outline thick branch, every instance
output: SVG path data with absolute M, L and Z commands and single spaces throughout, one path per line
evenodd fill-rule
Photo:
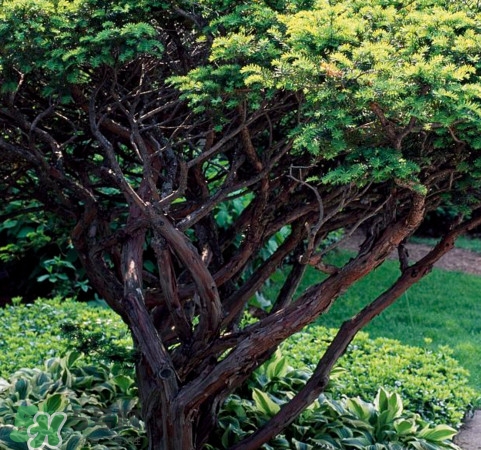
M 222 309 L 216 284 L 198 252 L 188 240 L 183 233 L 173 226 L 167 216 L 158 214 L 149 208 L 151 222 L 155 231 L 164 238 L 171 248 L 175 250 L 176 254 L 191 274 L 201 301 L 201 305 L 200 322 L 198 332 L 205 338 L 211 337 L 218 331 L 222 314 Z
M 413 193 L 412 208 L 407 216 L 388 227 L 375 243 L 369 253 L 360 255 L 349 263 L 337 274 L 331 276 L 322 283 L 311 287 L 294 303 L 272 314 L 245 330 L 246 338 L 224 359 L 209 373 L 197 379 L 179 393 L 178 400 L 184 402 L 185 406 L 190 409 L 198 406 L 206 396 L 229 389 L 256 367 L 263 362 L 262 355 L 268 354 L 270 349 L 274 347 L 291 335 L 305 327 L 328 309 L 338 296 L 353 284 L 379 266 L 407 235 L 411 234 L 420 224 L 424 215 L 424 197 L 417 193 Z
M 326 387 L 329 379 L 329 375 L 334 365 L 360 329 L 383 311 L 412 286 L 430 272 L 435 262 L 454 247 L 454 241 L 461 234 L 481 224 L 481 215 L 457 227 L 445 236 L 437 246 L 418 262 L 404 271 L 396 282 L 386 291 L 354 317 L 344 323 L 319 362 L 312 377 L 291 401 L 283 406 L 279 412 L 260 429 L 250 436 L 234 446 L 229 450 L 256 450 L 263 444 L 279 433 L 297 417 L 307 406 L 313 402 Z
M 182 342 L 189 342 L 192 337 L 192 333 L 191 326 L 186 316 L 178 294 L 178 289 L 170 250 L 162 240 L 157 237 L 153 237 L 151 244 L 156 254 L 157 264 L 159 272 L 159 278 L 161 287 L 164 294 L 165 301 L 171 317 L 175 326 L 175 330 Z

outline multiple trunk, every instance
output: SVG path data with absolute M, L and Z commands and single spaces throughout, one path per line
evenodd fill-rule
M 189 30 L 172 31 L 178 22 L 158 32 L 165 49 L 165 61 L 142 57 L 123 66 L 92 68 L 92 86 L 71 86 L 71 103 L 62 104 L 45 99 L 41 83 L 19 83 L 18 90 L 0 109 L 0 147 L 7 192 L 14 188 L 16 197 L 27 202 L 35 199 L 68 223 L 76 222 L 71 237 L 93 287 L 130 327 L 138 354 L 137 371 L 143 418 L 146 424 L 151 450 L 200 450 L 214 428 L 219 407 L 283 341 L 325 313 L 340 294 L 378 266 L 416 230 L 427 211 L 437 207 L 443 194 L 453 189 L 462 155 L 470 153 L 449 127 L 445 131 L 454 138 L 442 151 L 434 146 L 437 136 L 414 117 L 406 121 L 390 119 L 377 103 L 373 103 L 346 128 L 346 149 L 335 156 L 314 156 L 295 148 L 291 136 L 304 126 L 312 126 L 317 111 L 303 112 L 307 105 L 301 92 L 279 91 L 271 98 L 260 89 L 261 106 L 254 110 L 248 108 L 239 91 L 239 107 L 196 115 L 166 80 L 179 73 L 172 62 L 189 52 L 208 58 L 207 44 L 193 38 L 190 49 L 181 39 Z M 433 263 L 452 246 L 454 237 L 481 222 L 477 217 L 454 227 L 437 248 L 412 267 L 401 257 L 401 275 L 391 288 L 345 324 L 320 361 L 311 380 L 271 421 L 234 449 L 257 449 L 288 424 L 325 389 L 330 370 L 359 329 L 429 271 Z M 419 186 L 383 174 L 380 182 L 372 173 L 344 185 L 323 183 L 321 176 L 340 167 L 349 167 L 350 148 L 372 148 L 394 147 L 401 160 L 408 159 L 419 165 Z M 369 232 L 358 254 L 343 267 L 331 267 L 322 260 L 328 250 L 321 245 L 333 230 L 351 233 L 362 226 Z M 238 323 L 250 300 L 280 267 L 291 267 L 271 310 L 250 326 L 242 328 Z M 325 272 L 325 279 L 296 297 L 296 292 L 307 265 Z M 180 65 L 193 69 L 192 58 Z M 222 115 L 221 132 L 215 114 Z M 419 194 L 421 185 L 430 195 Z
M 163 295 L 172 298 L 170 306 L 162 311 L 171 317 L 170 330 L 156 329 L 153 315 L 146 306 L 142 277 L 143 258 L 146 227 L 123 237 L 122 265 L 123 277 L 123 293 L 120 300 L 116 288 L 106 289 L 106 280 L 101 280 L 103 292 L 114 294 L 107 297 L 113 307 L 118 308 L 131 329 L 139 355 L 137 370 L 143 418 L 146 424 L 150 450 L 188 450 L 201 449 L 215 426 L 218 409 L 224 399 L 245 381 L 252 371 L 266 360 L 283 340 L 304 327 L 326 311 L 339 295 L 350 286 L 382 263 L 419 225 L 425 214 L 425 198 L 413 192 L 407 213 L 383 230 L 346 265 L 333 271 L 327 279 L 318 285 L 312 286 L 293 302 L 292 297 L 303 271 L 297 270 L 303 265 L 295 265 L 280 294 L 290 296 L 279 300 L 272 313 L 250 326 L 237 332 L 229 331 L 227 325 L 237 313 L 237 301 L 222 302 L 214 280 L 199 254 L 178 230 L 170 223 L 169 218 L 148 210 L 149 205 L 131 207 L 131 222 L 146 216 L 157 240 L 153 244 L 157 258 Z M 454 228 L 432 252 L 413 266 L 405 266 L 400 278 L 391 287 L 356 316 L 344 323 L 336 337 L 320 361 L 312 377 L 301 391 L 265 426 L 231 450 L 254 450 L 280 432 L 323 391 L 328 382 L 330 370 L 359 330 L 429 271 L 436 260 L 451 248 L 457 235 L 481 223 L 481 218 L 475 218 Z M 193 290 L 198 297 L 198 325 L 193 328 L 182 306 L 183 300 L 173 268 L 173 257 L 177 257 L 192 276 Z M 294 229 L 284 245 L 290 253 L 304 236 Z M 171 334 L 176 335 L 177 345 L 170 349 L 166 346 Z M 77 237 L 78 250 L 82 249 L 81 232 Z M 91 260 L 90 270 L 96 270 L 97 261 Z M 232 311 L 222 309 L 222 304 L 234 307 Z M 274 258 L 276 268 L 281 262 Z M 263 267 L 269 273 L 267 262 Z

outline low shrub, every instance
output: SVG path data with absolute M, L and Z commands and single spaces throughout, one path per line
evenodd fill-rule
M 359 396 L 363 398 L 372 398 L 380 387 L 401 394 L 406 407 L 419 414 L 426 420 L 438 423 L 446 423 L 458 428 L 466 412 L 471 406 L 478 394 L 468 386 L 469 373 L 459 365 L 457 361 L 450 356 L 451 350 L 445 346 L 436 351 L 432 351 L 405 345 L 396 340 L 384 338 L 370 339 L 368 334 L 361 332 L 356 337 L 338 363 L 338 367 L 346 369 L 332 389 L 334 395 Z M 295 368 L 314 368 L 327 345 L 333 338 L 336 331 L 319 326 L 312 326 L 308 330 L 294 335 L 281 347 L 289 362 Z
M 139 405 L 134 379 L 125 373 L 126 367 L 98 363 L 94 366 L 82 366 L 78 364 L 79 353 L 71 353 L 63 358 L 54 358 L 47 361 L 44 369 L 22 369 L 11 376 L 9 380 L 0 379 L 0 448 L 8 449 L 27 450 L 33 427 L 42 428 L 39 414 L 49 414 L 48 429 L 54 429 L 47 439 L 56 439 L 56 447 L 62 450 L 146 449 L 148 445 L 143 424 L 139 417 Z M 457 431 L 445 425 L 433 426 L 423 421 L 419 415 L 404 410 L 400 395 L 380 389 L 372 404 L 356 398 L 333 399 L 329 394 L 323 395 L 283 433 L 261 448 L 268 449 L 352 449 L 399 450 L 420 449 L 441 450 L 458 448 L 449 441 Z M 279 352 L 250 378 L 244 397 L 241 392 L 230 396 L 221 409 L 219 427 L 206 449 L 225 449 L 254 431 L 276 413 L 284 403 L 294 395 L 294 391 L 305 383 L 310 373 L 291 368 Z
M 91 450 L 119 449 L 134 450 L 140 448 L 148 448 L 143 424 L 140 420 L 136 386 L 133 378 L 127 375 L 122 367 L 97 363 L 93 366 L 89 365 L 79 365 L 77 361 L 80 354 L 73 352 L 62 358 L 53 358 L 47 361 L 43 369 L 22 369 L 14 373 L 8 381 L 0 378 L 0 448 L 23 450 L 31 448 L 27 445 L 29 426 L 37 426 L 41 438 L 45 439 L 45 431 L 56 426 L 54 433 L 48 436 L 50 446 L 57 437 L 55 431 L 60 431 L 61 441 L 56 441 L 53 447 L 63 450 Z M 35 415 L 46 413 L 52 418 L 52 422 L 42 429 L 40 417 Z M 36 445 L 32 448 L 44 447 Z
M 331 393 L 324 394 L 282 433 L 261 448 L 268 449 L 296 449 L 311 450 L 315 449 L 344 450 L 415 450 L 428 449 L 433 450 L 458 449 L 450 440 L 457 433 L 455 429 L 443 424 L 434 425 L 422 419 L 421 415 L 405 410 L 400 394 L 392 393 L 380 388 L 373 401 L 369 402 L 357 397 L 335 399 Z M 279 411 L 282 405 L 294 396 L 296 390 L 304 384 L 309 375 L 309 371 L 290 368 L 287 358 L 278 351 L 269 362 L 258 369 L 249 382 L 249 389 L 239 391 L 228 398 L 220 412 L 219 429 L 206 448 L 211 450 L 228 448 L 260 427 L 271 417 Z
M 131 338 L 127 327 L 112 310 L 106 307 L 100 302 L 81 303 L 74 300 L 57 297 L 52 299 L 39 299 L 31 304 L 21 304 L 17 301 L 13 304 L 0 309 L 0 376 L 5 377 L 23 367 L 41 367 L 46 359 L 56 356 L 64 356 L 68 350 L 77 349 L 84 353 L 86 363 L 104 362 L 114 358 L 128 363 L 133 347 Z

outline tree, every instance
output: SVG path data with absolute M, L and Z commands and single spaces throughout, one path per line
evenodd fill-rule
M 436 0 L 220 1 L 123 0 L 107 5 L 99 0 L 51 1 L 3 1 L 0 30 L 0 160 L 0 194 L 6 205 L 15 201 L 17 213 L 42 208 L 57 217 L 59 232 L 67 229 L 93 287 L 130 327 L 138 354 L 136 365 L 142 409 L 152 449 L 200 449 L 214 427 L 219 406 L 283 341 L 325 313 L 342 292 L 382 263 L 393 250 L 399 250 L 401 273 L 394 285 L 342 326 L 305 387 L 268 423 L 234 449 L 256 449 L 279 432 L 324 390 L 332 367 L 359 329 L 429 271 L 435 261 L 452 247 L 456 236 L 481 223 L 480 175 L 481 155 L 480 63 L 481 33 L 477 4 Z M 457 212 L 451 229 L 425 258 L 411 265 L 403 246 L 429 211 L 443 205 Z M 367 236 L 357 255 L 341 268 L 325 264 L 326 238 L 342 229 L 346 237 L 362 225 Z M 257 322 L 242 327 L 241 319 L 252 298 L 281 266 L 287 275 L 276 298 Z M 296 292 L 307 265 L 324 273 L 317 283 L 300 294 Z

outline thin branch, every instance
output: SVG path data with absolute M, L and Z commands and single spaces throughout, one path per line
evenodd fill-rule
M 89 107 L 89 117 L 90 127 L 93 134 L 104 149 L 111 168 L 109 169 L 114 177 L 118 185 L 126 197 L 126 199 L 140 207 L 145 209 L 146 205 L 144 201 L 141 199 L 127 180 L 117 160 L 112 143 L 102 134 L 99 127 L 103 121 L 102 117 L 98 123 L 96 119 L 96 112 L 95 101 L 101 87 L 100 85 L 92 95 Z
M 308 241 L 307 248 L 305 253 L 301 259 L 308 260 L 314 251 L 315 249 L 316 238 L 317 234 L 322 226 L 324 222 L 324 207 L 322 199 L 318 189 L 309 183 L 305 181 L 301 178 L 294 177 L 292 173 L 292 169 L 298 169 L 301 175 L 302 169 L 307 169 L 311 167 L 297 166 L 290 166 L 289 173 L 288 177 L 293 180 L 297 183 L 310 189 L 315 195 L 317 202 L 319 206 L 319 213 L 318 218 L 315 224 L 311 225 L 308 236 Z
M 224 301 L 224 309 L 227 311 L 223 321 L 223 327 L 228 327 L 228 325 L 242 309 L 248 300 L 265 282 L 278 268 L 286 256 L 294 250 L 302 239 L 303 233 L 303 227 L 301 222 L 293 225 L 293 228 L 290 234 L 282 244 L 278 248 L 255 272 L 233 295 Z
M 249 120 L 239 126 L 231 132 L 227 134 L 214 145 L 209 149 L 205 151 L 195 158 L 191 160 L 187 163 L 189 169 L 196 165 L 200 164 L 204 162 L 218 152 L 222 150 L 223 146 L 230 140 L 241 132 L 247 126 L 248 126 L 254 122 L 260 117 L 261 113 L 257 113 L 252 116 Z

